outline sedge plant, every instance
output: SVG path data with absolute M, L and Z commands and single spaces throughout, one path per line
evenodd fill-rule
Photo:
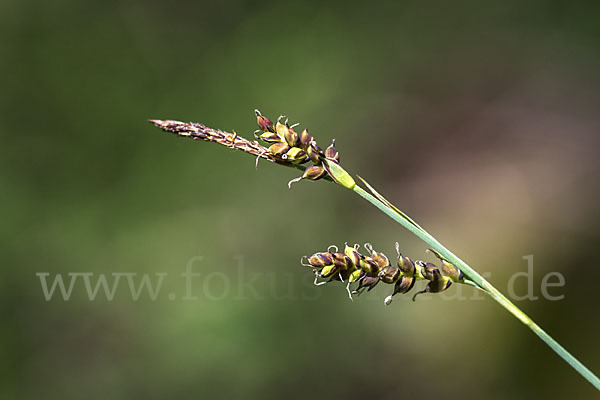
M 291 125 L 281 115 L 275 123 L 255 109 L 259 129 L 254 134 L 257 140 L 249 140 L 236 134 L 210 128 L 200 123 L 189 123 L 171 120 L 149 120 L 157 127 L 180 136 L 208 142 L 214 142 L 256 156 L 256 166 L 261 159 L 277 164 L 301 170 L 302 174 L 289 182 L 288 186 L 303 180 L 322 180 L 334 183 L 358 195 L 426 243 L 441 263 L 439 267 L 433 264 L 411 259 L 402 255 L 397 243 L 397 260 L 394 266 L 387 256 L 374 250 L 371 245 L 366 244 L 367 256 L 358 252 L 359 246 L 345 245 L 342 253 L 333 245 L 325 251 L 301 258 L 302 264 L 313 269 L 315 276 L 315 284 L 320 285 L 332 281 L 343 281 L 349 296 L 371 289 L 379 282 L 394 284 L 394 292 L 384 300 L 388 305 L 396 294 L 410 292 L 416 280 L 428 280 L 425 290 L 415 293 L 413 300 L 418 294 L 426 292 L 436 293 L 448 289 L 452 283 L 470 285 L 486 293 L 532 331 L 576 371 L 600 392 L 600 379 L 474 269 L 448 249 L 416 222 L 376 191 L 366 180 L 357 175 L 362 186 L 341 166 L 339 154 L 335 147 L 335 141 L 323 151 L 306 129 L 298 133 L 294 128 L 299 124 Z M 357 287 L 351 290 L 353 284 Z

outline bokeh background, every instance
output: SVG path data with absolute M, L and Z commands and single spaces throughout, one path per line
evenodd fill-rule
M 147 118 L 193 120 L 250 137 L 255 128 L 254 107 L 274 118 L 283 113 L 308 128 L 323 146 L 335 137 L 345 168 L 363 176 L 442 241 L 505 292 L 511 275 L 528 268 L 523 256 L 534 255 L 533 289 L 539 300 L 516 302 L 596 373 L 600 372 L 598 229 L 600 23 L 598 2 L 503 1 L 429 2 L 285 2 L 31 1 L 4 0 L 0 4 L 1 209 L 0 252 L 2 258 L 0 398 L 9 399 L 290 398 L 472 399 L 595 398 L 596 391 L 523 326 L 491 300 L 458 300 L 455 286 L 444 296 L 424 296 L 415 303 L 399 298 L 386 308 L 382 301 L 392 288 L 381 286 L 351 304 L 341 285 L 312 288 L 308 271 L 299 267 L 299 258 L 333 244 L 370 242 L 392 256 L 396 240 L 411 257 L 428 259 L 426 246 L 358 197 L 332 184 L 303 182 L 288 190 L 286 184 L 297 172 L 262 162 L 257 172 L 252 158 L 219 146 L 177 138 L 148 125 Z M 134 302 L 124 277 L 110 302 L 102 292 L 91 302 L 80 279 L 67 302 L 58 294 L 46 302 L 37 273 L 64 274 L 76 272 L 97 274 L 127 273 L 167 275 L 154 302 L 145 292 Z M 567 284 L 549 291 L 565 299 L 552 302 L 541 298 L 540 285 L 547 272 L 561 272 Z M 193 300 L 183 300 L 185 285 L 181 273 L 197 256 L 204 259 L 194 263 Z M 517 279 L 516 292 L 527 292 L 525 279 Z

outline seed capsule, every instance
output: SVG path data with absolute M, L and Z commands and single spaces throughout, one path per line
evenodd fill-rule
M 330 265 L 324 267 L 319 274 L 320 277 L 327 278 L 332 276 L 333 275 L 338 271 L 338 267 L 335 265 Z
M 448 277 L 442 275 L 439 269 L 436 268 L 431 272 L 432 278 L 424 290 L 416 293 L 413 297 L 413 302 L 417 296 L 424 293 L 438 293 L 443 291 L 449 288 L 452 284 L 452 280 Z
M 304 179 L 317 180 L 322 178 L 326 175 L 326 171 L 321 165 L 310 166 L 310 167 L 306 168 L 302 176 L 293 179 L 288 182 L 288 187 L 291 188 L 291 185 Z
M 328 159 L 339 163 L 340 159 L 339 153 L 338 152 L 334 146 L 335 146 L 335 139 L 334 139 L 329 147 L 326 148 L 325 153 L 325 157 Z
M 363 271 L 369 276 L 377 276 L 377 275 L 379 271 L 379 267 L 377 263 L 370 257 L 366 256 L 362 256 L 360 262 L 360 266 Z
M 389 259 L 385 255 L 385 254 L 378 252 L 373 252 L 371 256 L 372 259 L 378 264 L 379 268 L 384 268 L 390 265 Z
M 411 277 L 404 275 L 402 275 L 395 284 L 393 293 L 384 300 L 384 303 L 387 305 L 391 304 L 393 296 L 399 293 L 402 294 L 409 292 L 413 288 L 416 281 L 416 277 Z
M 261 115 L 260 111 L 256 110 L 255 109 L 255 113 L 257 118 L 257 122 L 260 129 L 264 132 L 275 132 L 274 126 L 272 121 L 268 118 Z
M 306 158 L 306 153 L 301 149 L 297 147 L 293 147 L 287 151 L 286 156 L 286 157 L 288 161 L 297 162 L 301 162 L 305 160 Z
M 389 259 L 382 253 L 374 251 L 373 247 L 370 243 L 366 243 L 368 244 L 365 244 L 365 248 L 370 252 L 371 256 L 371 257 L 377 264 L 379 268 L 380 269 L 381 269 L 390 265 Z
M 344 254 L 351 260 L 352 264 L 353 265 L 359 267 L 360 265 L 361 256 L 359 252 L 357 251 L 355 247 L 350 247 L 346 242 L 344 250 Z
M 299 145 L 299 137 L 297 133 L 292 129 L 288 128 L 286 133 L 285 134 L 285 139 L 289 146 L 293 147 Z
M 277 134 L 273 132 L 265 132 L 259 136 L 260 139 L 267 143 L 276 143 L 281 142 L 281 140 Z
M 405 275 L 402 275 L 400 279 L 396 282 L 393 295 L 399 293 L 403 294 L 408 292 L 409 291 L 413 288 L 416 281 L 417 280 L 413 277 L 409 277 Z
M 318 146 L 314 140 L 313 140 L 307 149 L 307 154 L 311 161 L 315 163 L 319 163 L 321 159 L 321 156 L 323 156 L 323 153 L 319 146 Z
M 349 283 L 353 283 L 357 281 L 364 276 L 364 271 L 361 269 L 356 269 L 349 275 L 348 280 Z
M 334 253 L 333 255 L 334 265 L 335 265 L 341 270 L 349 269 L 347 268 L 351 265 L 351 260 L 344 254 L 340 253 Z
M 392 284 L 397 282 L 401 275 L 401 270 L 397 267 L 388 265 L 382 269 L 381 270 L 378 275 L 382 282 L 389 284 Z
M 428 250 L 433 253 L 441 262 L 441 268 L 440 268 L 442 275 L 449 277 L 452 281 L 456 282 L 460 282 L 464 280 L 464 276 L 461 270 L 454 265 L 445 260 L 438 252 L 432 249 Z
M 312 136 L 308 133 L 307 129 L 304 129 L 300 135 L 299 138 L 299 142 L 300 146 L 303 150 L 307 151 L 313 139 Z
M 279 122 L 277 122 L 275 129 L 277 134 L 281 139 L 282 141 L 286 141 L 286 137 L 289 133 L 289 129 L 286 125 Z
M 441 272 L 444 276 L 449 277 L 452 281 L 456 282 L 460 282 L 464 280 L 464 276 L 461 270 L 460 270 L 454 265 L 444 260 L 442 260 Z
M 280 143 L 276 143 L 270 146 L 268 150 L 272 154 L 276 156 L 280 156 L 281 158 L 286 159 L 287 158 L 287 154 L 286 154 L 290 149 L 287 143 L 281 142 Z
M 329 265 L 333 265 L 334 261 L 333 260 L 333 255 L 330 253 L 315 253 L 315 254 L 308 258 L 307 260 L 310 265 L 316 268 L 322 268 Z
M 436 272 L 439 274 L 441 274 L 438 268 L 434 264 L 430 263 L 423 263 L 421 272 L 424 278 L 429 280 L 433 280 Z
M 408 276 L 414 276 L 415 272 L 415 266 L 413 262 L 410 258 L 404 256 L 400 253 L 399 244 L 400 243 L 396 242 L 396 250 L 398 255 L 397 260 L 397 264 L 400 269 L 401 269 L 402 273 Z
M 380 278 L 376 277 L 365 276 L 360 280 L 358 288 L 356 290 L 352 291 L 352 294 L 358 294 L 362 293 L 366 288 L 368 292 L 369 291 L 370 291 L 379 283 L 379 279 Z
M 307 168 L 303 174 L 303 178 L 306 178 L 312 180 L 316 180 L 320 179 L 327 174 L 325 170 L 322 166 L 318 165 L 315 166 L 312 166 Z

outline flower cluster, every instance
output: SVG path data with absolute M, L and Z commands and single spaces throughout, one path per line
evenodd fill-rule
M 312 268 L 315 274 L 315 285 L 321 285 L 335 281 L 347 282 L 346 289 L 351 300 L 353 294 L 360 294 L 365 290 L 370 291 L 380 282 L 394 285 L 393 293 L 385 299 L 385 304 L 390 305 L 393 295 L 407 293 L 413 288 L 417 280 L 427 280 L 428 282 L 424 290 L 417 292 L 413 297 L 413 302 L 417 295 L 424 293 L 436 293 L 441 292 L 449 288 L 453 282 L 464 283 L 464 277 L 461 271 L 454 265 L 445 260 L 440 254 L 433 250 L 429 250 L 441 261 L 441 267 L 429 262 L 415 261 L 401 254 L 398 243 L 396 243 L 397 258 L 394 266 L 385 254 L 375 251 L 369 242 L 364 245 L 369 254 L 365 255 L 359 253 L 359 245 L 350 246 L 346 243 L 343 252 L 338 252 L 337 246 L 330 246 L 326 252 L 319 252 L 312 255 L 302 257 L 301 261 L 302 265 Z M 356 283 L 356 288 L 351 291 L 350 286 Z
M 268 118 L 264 116 L 257 110 L 255 110 L 258 125 L 260 129 L 255 132 L 255 137 L 270 145 L 268 146 L 268 153 L 284 162 L 288 162 L 299 165 L 310 161 L 314 164 L 306 168 L 302 176 L 289 181 L 288 186 L 295 182 L 305 179 L 314 180 L 318 180 L 330 173 L 335 180 L 335 177 L 328 171 L 328 163 L 324 162 L 325 159 L 330 163 L 339 164 L 340 158 L 339 154 L 335 147 L 335 140 L 323 151 L 317 144 L 313 137 L 309 134 L 306 128 L 301 133 L 297 133 L 294 129 L 298 124 L 290 126 L 287 119 L 282 123 L 284 116 L 280 116 L 275 124 Z

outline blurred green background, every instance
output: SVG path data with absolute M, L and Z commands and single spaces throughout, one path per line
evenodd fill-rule
M 460 301 L 454 286 L 443 296 L 423 296 L 415 303 L 398 298 L 387 308 L 382 303 L 392 287 L 380 287 L 351 304 L 341 285 L 312 288 L 310 272 L 299 267 L 299 258 L 334 244 L 369 242 L 392 257 L 396 240 L 408 256 L 428 259 L 425 245 L 355 195 L 328 183 L 301 182 L 289 191 L 286 184 L 297 172 L 263 162 L 256 172 L 253 158 L 215 145 L 177 138 L 147 124 L 149 118 L 192 120 L 250 137 L 255 128 L 254 107 L 273 118 L 283 113 L 308 128 L 323 146 L 335 137 L 345 168 L 366 178 L 438 238 L 505 292 L 511 275 L 528 268 L 523 256 L 534 255 L 533 287 L 540 300 L 516 302 L 597 374 L 600 370 L 598 297 L 599 195 L 600 23 L 598 2 L 490 1 L 450 2 L 284 2 L 28 1 L 4 0 L 0 3 L 1 145 L 1 298 L 0 398 L 7 399 L 291 398 L 471 399 L 594 398 L 596 391 L 515 319 L 491 300 Z M 122 272 L 166 276 L 154 302 L 145 291 L 135 302 L 123 277 L 111 302 L 102 292 L 91 302 L 79 277 L 67 302 L 57 293 L 46 302 L 38 274 L 46 272 L 50 283 L 57 274 L 80 273 L 107 274 Z M 567 284 L 549 293 L 566 296 L 560 301 L 544 300 L 539 289 L 545 273 L 561 272 Z M 193 294 L 198 300 L 183 300 L 187 289 L 181 274 L 195 256 Z M 516 293 L 527 292 L 525 279 L 517 279 Z

